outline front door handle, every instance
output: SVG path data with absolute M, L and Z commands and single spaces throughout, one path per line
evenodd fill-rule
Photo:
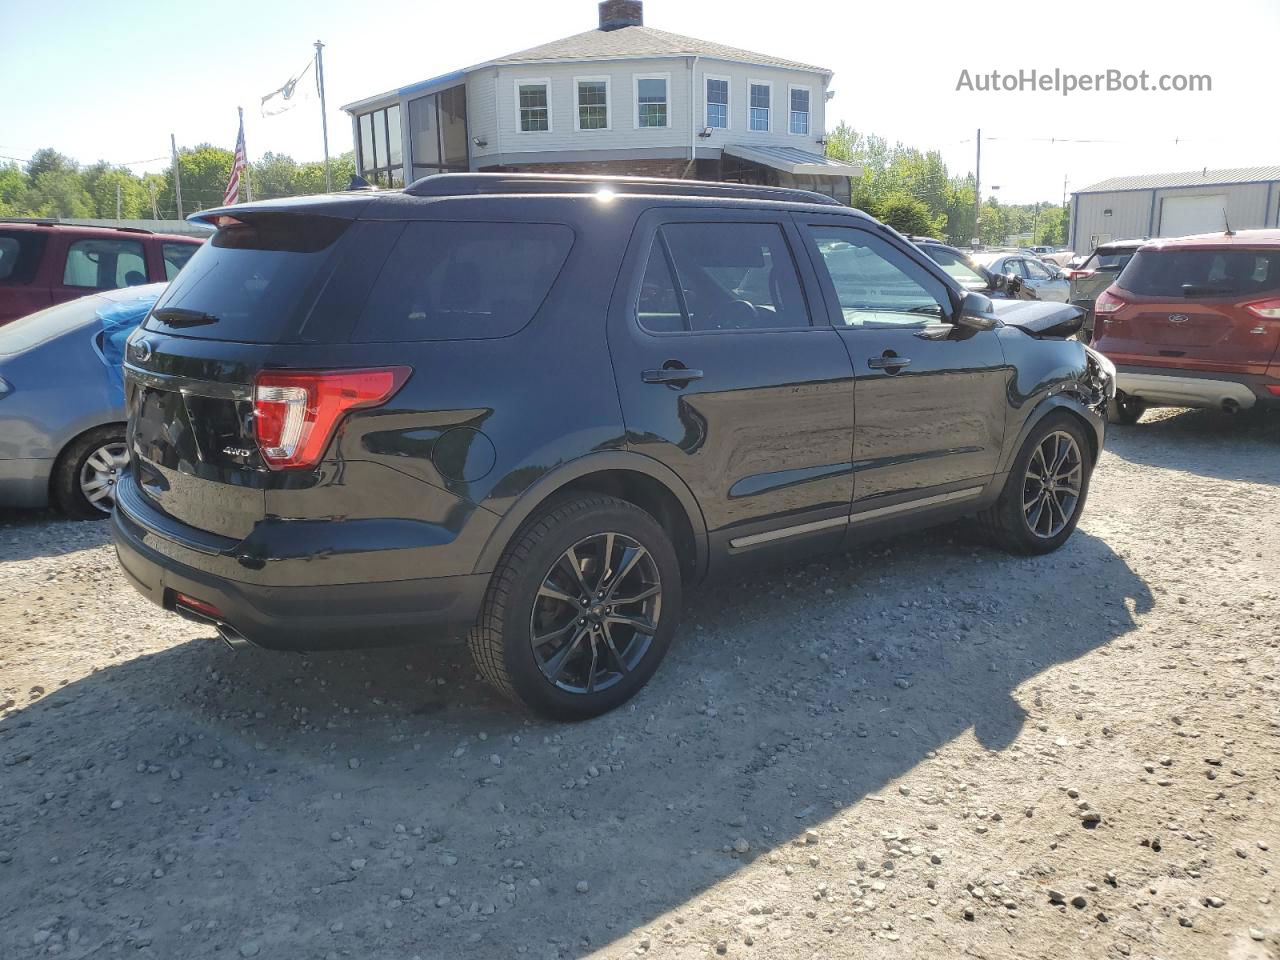
M 642 370 L 642 381 L 646 383 L 682 386 L 692 381 L 702 379 L 704 375 L 702 370 L 688 368 L 678 361 L 667 361 L 661 369 Z
M 894 355 L 886 355 L 884 356 L 872 357 L 867 360 L 868 366 L 872 369 L 885 370 L 896 369 L 908 366 L 911 362 L 911 359 Z

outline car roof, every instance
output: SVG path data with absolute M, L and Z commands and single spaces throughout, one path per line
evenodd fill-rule
M 1244 247 L 1273 247 L 1280 248 L 1280 229 L 1257 229 L 1231 232 L 1222 232 L 1193 235 L 1173 238 L 1161 238 L 1148 241 L 1141 246 L 1143 250 L 1188 249 L 1228 249 Z
M 154 236 L 162 240 L 173 240 L 192 243 L 202 243 L 204 238 L 181 234 L 161 233 L 139 227 L 71 223 L 58 220 L 33 218 L 0 218 L 0 229 L 11 231 L 49 232 L 90 236 L 109 236 L 113 234 L 141 235 Z
M 215 226 L 221 217 L 236 217 L 257 213 L 288 212 L 354 219 L 410 215 L 413 210 L 425 210 L 427 204 L 515 197 L 526 200 L 554 202 L 586 196 L 651 205 L 714 205 L 733 206 L 769 204 L 826 213 L 872 218 L 825 195 L 798 189 L 717 182 L 635 177 L 585 176 L 581 175 L 453 173 L 428 176 L 401 190 L 357 190 L 340 193 L 275 199 L 206 210 L 188 217 L 188 221 Z

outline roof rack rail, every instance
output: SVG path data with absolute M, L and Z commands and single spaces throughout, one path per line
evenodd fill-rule
M 99 229 L 152 235 L 155 231 L 146 228 L 111 224 L 98 224 L 84 223 L 73 220 L 66 220 L 59 218 L 0 217 L 0 223 L 16 223 L 45 226 L 64 226 L 88 229 Z
M 447 173 L 432 175 L 415 181 L 404 190 L 406 194 L 418 197 L 442 197 L 487 194 L 534 194 L 597 193 L 606 190 L 632 194 L 715 197 L 823 204 L 842 206 L 838 200 L 816 192 L 790 188 L 707 181 L 640 177 L 526 173 Z

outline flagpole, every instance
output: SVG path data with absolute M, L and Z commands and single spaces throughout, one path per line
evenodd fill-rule
M 245 156 L 243 175 L 245 186 L 246 202 L 252 202 L 252 191 L 250 171 L 250 167 L 247 157 L 247 145 L 244 150 Z M 238 107 L 241 138 L 243 142 L 243 107 Z
M 328 144 L 323 65 L 322 52 L 324 45 L 321 41 L 316 41 L 314 45 L 316 50 L 316 58 L 317 80 L 321 111 L 323 140 L 324 146 L 324 159 L 326 192 L 332 192 L 332 185 Z

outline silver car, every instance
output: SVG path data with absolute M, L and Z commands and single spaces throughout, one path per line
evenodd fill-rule
M 143 316 L 167 285 L 160 283 L 104 291 L 42 310 L 0 327 L 0 507 L 41 507 L 52 503 L 72 518 L 105 518 L 113 507 L 116 478 L 127 462 L 120 355 L 124 336 Z
M 1024 287 L 1032 291 L 1038 299 L 1065 303 L 1069 300 L 1070 285 L 1061 271 L 1031 255 L 1020 252 L 982 253 L 974 258 L 993 274 L 1011 275 L 1021 278 Z

